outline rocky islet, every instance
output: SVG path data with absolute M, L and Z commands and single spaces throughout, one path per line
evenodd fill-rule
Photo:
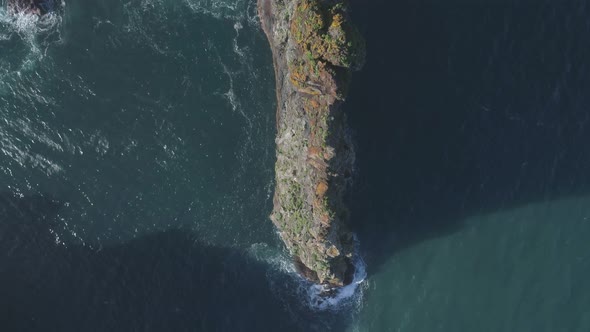
M 258 8 L 263 27 L 272 49 L 277 91 L 276 183 L 272 219 L 291 254 L 300 273 L 311 281 L 331 287 L 339 287 L 351 282 L 354 269 L 352 262 L 355 240 L 346 225 L 349 214 L 344 201 L 344 194 L 351 184 L 355 158 L 354 146 L 351 140 L 342 106 L 348 91 L 352 72 L 361 68 L 365 57 L 364 41 L 357 29 L 351 24 L 346 0 L 258 0 Z

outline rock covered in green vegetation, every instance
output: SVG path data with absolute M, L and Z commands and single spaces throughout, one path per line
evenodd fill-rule
M 338 67 L 347 68 L 360 68 L 364 61 L 364 50 L 363 41 L 358 32 L 346 19 L 346 8 L 343 2 L 337 2 L 330 4 L 323 4 L 317 0 L 300 0 L 295 7 L 290 26 L 290 34 L 302 54 L 291 62 L 289 68 L 292 82 L 299 87 L 305 86 L 308 81 L 314 81 L 321 84 L 322 74 L 329 74 L 329 76 L 336 77 Z M 345 81 L 340 85 L 348 85 Z
M 347 93 L 352 71 L 360 68 L 364 61 L 364 42 L 358 31 L 351 25 L 345 0 L 258 0 L 258 7 L 263 27 L 271 45 L 276 76 L 278 105 L 277 114 L 277 139 L 276 183 L 273 212 L 271 218 L 279 230 L 281 237 L 293 256 L 300 272 L 311 281 L 334 287 L 341 286 L 350 282 L 354 271 L 352 260 L 354 246 L 352 234 L 347 227 L 348 211 L 343 202 L 343 195 L 351 183 L 355 155 L 346 124 L 346 117 L 341 108 Z

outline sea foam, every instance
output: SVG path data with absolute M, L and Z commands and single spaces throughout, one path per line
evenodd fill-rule
M 350 284 L 340 288 L 332 289 L 325 286 L 314 284 L 308 284 L 303 287 L 303 293 L 306 299 L 306 304 L 313 309 L 318 310 L 342 310 L 340 309 L 359 307 L 362 300 L 362 296 L 367 275 L 366 270 L 366 265 L 359 252 L 359 243 L 355 236 L 355 248 L 353 262 L 355 269 L 353 280 Z
M 353 259 L 353 264 L 355 269 L 353 280 L 349 285 L 339 288 L 330 289 L 325 286 L 315 284 L 302 277 L 297 271 L 290 256 L 286 251 L 277 251 L 265 244 L 256 244 L 251 247 L 249 252 L 256 260 L 263 261 L 270 265 L 275 269 L 290 276 L 291 282 L 287 283 L 276 283 L 270 280 L 271 284 L 274 284 L 275 291 L 279 297 L 289 297 L 294 295 L 299 301 L 301 305 L 315 311 L 339 311 L 346 310 L 357 311 L 360 307 L 362 303 L 363 295 L 367 285 L 367 280 L 366 265 L 360 254 L 358 241 L 355 236 L 355 253 Z M 294 289 L 289 290 L 284 287 L 294 287 Z M 270 274 L 269 278 L 274 278 Z

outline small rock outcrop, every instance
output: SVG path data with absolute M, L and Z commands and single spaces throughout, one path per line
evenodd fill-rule
M 354 272 L 352 261 L 354 246 L 352 234 L 346 226 L 349 213 L 343 201 L 343 195 L 351 184 L 355 155 L 341 106 L 347 95 L 352 71 L 360 69 L 364 61 L 364 42 L 358 31 L 350 23 L 346 0 L 258 0 L 258 9 L 262 24 L 271 46 L 275 70 L 277 95 L 276 182 L 272 220 L 278 229 L 281 237 L 294 258 L 295 264 L 302 275 L 317 283 L 332 287 L 338 287 L 350 283 Z

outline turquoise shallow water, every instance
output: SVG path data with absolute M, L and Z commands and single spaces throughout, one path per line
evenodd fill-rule
M 356 186 L 349 198 L 355 229 L 369 274 L 353 295 L 327 310 L 310 307 L 312 289 L 296 275 L 268 217 L 271 209 L 274 171 L 275 95 L 270 50 L 258 23 L 253 0 L 148 0 L 67 2 L 64 16 L 38 21 L 23 17 L 15 19 L 0 11 L 0 321 L 1 331 L 589 331 L 589 297 L 590 163 L 588 116 L 590 6 L 584 1 L 563 2 L 491 1 L 467 4 L 460 1 L 353 1 L 353 14 L 368 42 L 368 64 L 355 78 L 346 108 L 357 144 Z
M 586 249 L 590 219 L 590 198 L 584 197 L 534 204 L 502 212 L 468 218 L 462 230 L 446 237 L 425 242 L 387 260 L 369 281 L 365 307 L 353 330 L 360 331 L 551 331 L 586 331 L 590 325 L 590 315 L 582 309 L 590 302 L 590 297 L 586 291 L 587 277 L 590 272 L 590 255 Z

